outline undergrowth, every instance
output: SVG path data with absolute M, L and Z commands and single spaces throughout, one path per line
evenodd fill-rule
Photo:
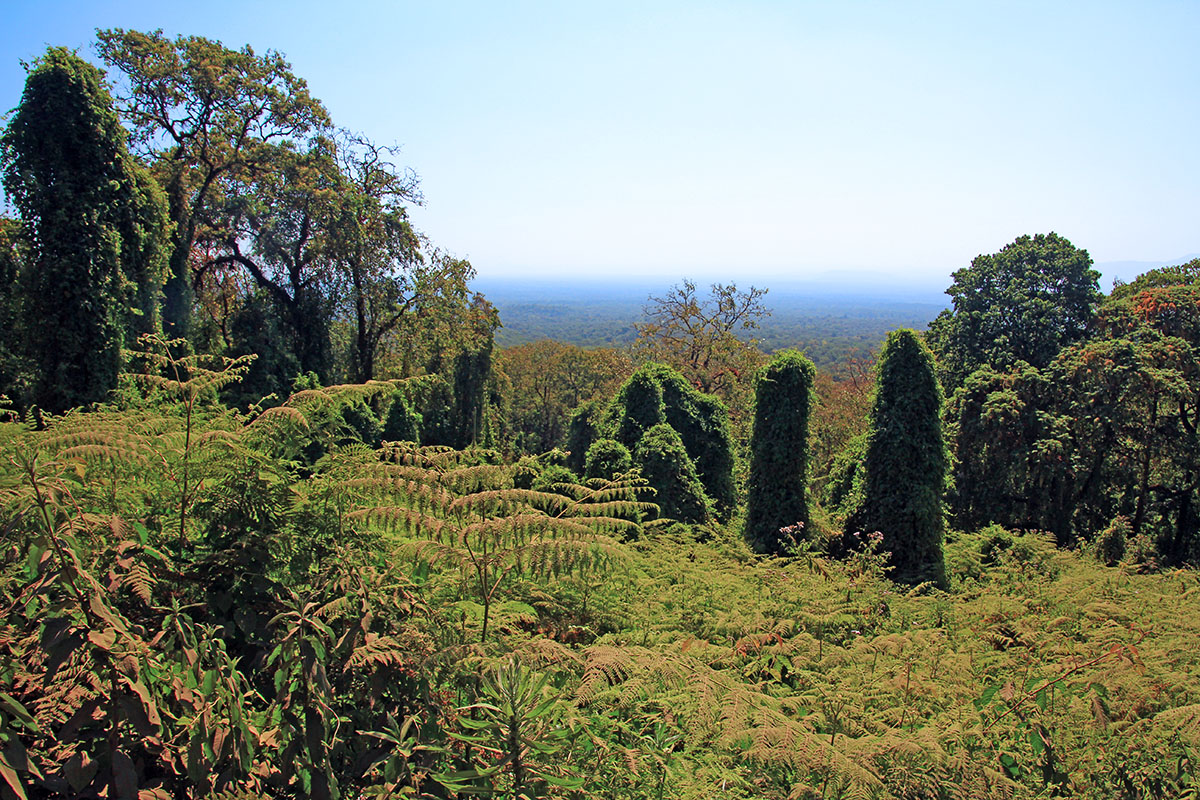
M 0 577 L 0 791 L 7 797 L 332 797 L 931 798 L 1028 797 L 1161 798 L 1195 796 L 1200 735 L 1200 653 L 1196 649 L 1200 575 L 1060 550 L 1044 535 L 992 528 L 947 537 L 948 591 L 892 584 L 877 538 L 867 537 L 846 561 L 830 561 L 802 540 L 786 558 L 756 558 L 726 528 L 690 527 L 664 520 L 637 476 L 527 490 L 528 477 L 490 451 L 359 444 L 339 426 L 338 405 L 388 396 L 395 384 L 308 390 L 261 414 L 229 413 L 205 393 L 233 363 L 144 383 L 153 396 L 130 393 L 121 404 L 52 419 L 43 431 L 19 422 L 0 424 L 4 546 Z

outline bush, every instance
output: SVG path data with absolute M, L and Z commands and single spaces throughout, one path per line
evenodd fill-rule
M 422 418 L 402 392 L 397 392 L 394 397 L 388 409 L 384 422 L 381 437 L 385 441 L 396 441 L 419 442 Z
M 657 494 L 654 500 L 660 507 L 662 516 L 689 523 L 707 523 L 710 514 L 703 488 L 678 433 L 670 426 L 664 423 L 650 428 L 639 442 L 636 451 L 636 461 L 649 485 L 656 489 Z
M 598 400 L 590 400 L 580 405 L 571 413 L 568 425 L 566 448 L 569 454 L 566 465 L 577 473 L 585 471 L 586 455 L 591 446 L 600 436 L 598 431 L 603 415 L 603 410 Z
M 629 450 L 618 441 L 611 439 L 600 439 L 592 444 L 587 453 L 586 460 L 585 477 L 592 478 L 612 479 L 615 475 L 627 472 L 632 468 L 632 456 Z
M 1095 553 L 1097 560 L 1108 566 L 1114 566 L 1124 558 L 1128 539 L 1131 537 L 1132 532 L 1128 518 L 1122 515 L 1118 515 L 1112 521 L 1109 526 L 1098 534 L 1095 543 Z

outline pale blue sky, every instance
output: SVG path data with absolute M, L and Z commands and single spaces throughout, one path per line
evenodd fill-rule
M 75 47 L 92 60 L 95 27 L 157 28 L 283 52 L 341 125 L 403 148 L 402 160 L 420 174 L 428 205 L 413 216 L 437 244 L 473 262 L 482 276 L 694 277 L 764 283 L 844 269 L 937 283 L 980 252 L 993 252 L 1021 234 L 1056 230 L 1101 261 L 1163 261 L 1200 251 L 1200 159 L 1195 142 L 1200 126 L 1200 2 L 629 2 L 130 2 L 7 2 L 0 34 L 0 109 L 17 105 L 24 75 L 17 59 L 33 59 L 49 44 Z

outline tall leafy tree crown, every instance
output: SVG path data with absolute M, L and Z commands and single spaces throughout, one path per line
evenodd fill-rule
M 167 188 L 171 218 L 174 223 L 164 318 L 173 335 L 189 335 L 192 324 L 192 280 L 190 260 L 199 235 L 228 228 L 223 199 L 261 174 L 277 169 L 283 143 L 297 143 L 329 126 L 328 114 L 281 55 L 271 51 L 260 57 L 249 46 L 236 51 L 201 36 L 180 36 L 172 41 L 158 31 L 147 33 L 117 29 L 99 31 L 99 55 L 121 74 L 123 112 L 134 130 L 134 140 L 143 154 L 151 157 L 157 175 Z
M 972 371 L 986 364 L 1003 371 L 1022 361 L 1039 368 L 1047 366 L 1062 348 L 1082 338 L 1100 300 L 1099 277 L 1086 250 L 1074 247 L 1068 239 L 1052 233 L 1020 237 L 997 253 L 977 256 L 968 267 L 953 272 L 953 284 L 948 290 L 954 309 L 943 312 L 930 326 L 930 344 L 939 357 L 947 387 L 957 387 Z
M 757 374 L 755 386 L 755 407 L 749 480 L 747 487 L 747 511 L 745 537 L 757 552 L 780 553 L 783 545 L 779 538 L 779 529 L 801 522 L 807 524 L 809 517 L 807 487 L 809 418 L 813 400 L 812 388 L 815 372 L 812 362 L 796 350 L 784 350 Z
M 161 192 L 126 149 L 126 139 L 101 72 L 65 48 L 51 48 L 30 70 L 21 102 L 0 142 L 5 188 L 23 219 L 33 252 L 26 307 L 29 319 L 26 347 L 39 372 L 32 400 L 55 411 L 99 400 L 115 385 L 123 345 L 157 328 L 156 305 L 165 265 L 166 205 Z
M 946 582 L 942 555 L 943 499 L 948 458 L 941 425 L 942 396 L 931 353 L 914 331 L 903 329 L 890 333 L 879 355 L 876 398 L 871 412 L 863 479 L 862 503 L 847 521 L 846 531 L 882 532 L 884 549 L 890 552 L 896 580 L 909 583 L 931 581 L 940 586 Z

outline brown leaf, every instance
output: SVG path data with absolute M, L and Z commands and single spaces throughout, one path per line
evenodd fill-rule
M 88 640 L 94 645 L 107 652 L 111 651 L 116 641 L 117 633 L 112 627 L 106 628 L 102 631 L 90 631 L 88 635 Z

